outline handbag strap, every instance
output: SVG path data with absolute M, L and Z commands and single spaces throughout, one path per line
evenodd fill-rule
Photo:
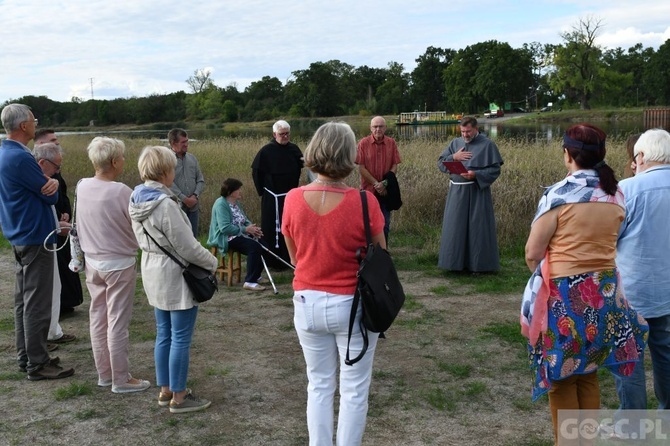
M 158 243 L 148 232 L 144 226 L 142 222 L 144 232 L 163 252 L 180 266 L 186 270 L 186 266 L 181 262 L 171 253 L 159 244 Z
M 368 208 L 367 199 L 367 195 L 365 189 L 360 191 L 361 196 L 362 206 L 363 219 L 365 228 L 367 245 L 365 246 L 370 246 L 372 243 L 371 229 L 370 226 Z
M 347 348 L 345 360 L 345 365 L 352 365 L 361 360 L 367 350 L 369 343 L 367 330 L 363 324 L 364 316 L 360 318 L 359 326 L 363 341 L 363 346 L 359 355 L 355 359 L 350 359 L 349 347 L 356 315 L 360 300 L 361 292 L 359 287 L 360 283 L 357 283 L 357 287 L 353 299 L 349 322 Z M 360 193 L 362 204 L 363 217 L 366 235 L 367 246 L 371 246 L 372 242 L 367 203 L 367 196 L 365 190 L 361 190 Z M 359 248 L 356 254 L 360 265 L 362 260 L 361 253 L 361 249 Z M 365 310 L 363 307 L 363 313 Z

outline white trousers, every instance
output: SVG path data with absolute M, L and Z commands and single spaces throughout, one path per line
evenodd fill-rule
M 61 283 L 58 268 L 57 254 L 54 250 L 53 254 L 54 258 L 54 274 L 52 295 L 51 320 L 47 339 L 50 341 L 57 340 L 63 336 L 63 332 L 59 322 L 61 302 Z M 56 245 L 53 246 L 55 249 Z
M 294 322 L 306 363 L 308 382 L 307 419 L 310 446 L 333 446 L 334 415 L 334 397 L 337 385 L 337 370 L 339 365 L 340 402 L 336 441 L 337 446 L 360 446 L 365 428 L 368 408 L 368 398 L 374 354 L 378 337 L 377 333 L 368 332 L 369 342 L 368 350 L 362 359 L 352 366 L 344 365 L 346 355 L 348 328 L 353 296 L 329 294 L 321 291 L 303 290 L 294 293 Z M 359 305 L 350 345 L 350 358 L 355 358 L 361 350 L 363 342 L 359 327 L 362 311 Z

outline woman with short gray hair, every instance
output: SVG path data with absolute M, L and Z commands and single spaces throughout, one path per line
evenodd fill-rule
M 289 191 L 285 203 L 282 228 L 292 263 L 296 266 L 293 284 L 294 323 L 305 359 L 308 379 L 307 421 L 310 445 L 333 444 L 334 396 L 338 381 L 336 372 L 339 363 L 340 403 L 336 436 L 338 445 L 360 445 L 365 428 L 373 360 L 379 333 L 368 332 L 369 347 L 363 358 L 353 365 L 345 365 L 350 314 L 357 282 L 357 250 L 367 245 L 362 200 L 359 190 L 345 185 L 344 180 L 354 170 L 357 145 L 353 131 L 346 123 L 330 122 L 323 125 L 316 131 L 305 152 L 305 165 L 319 176 L 312 184 Z M 378 202 L 372 193 L 366 191 L 372 241 L 385 249 L 384 220 Z M 350 352 L 355 356 L 363 349 L 363 334 L 358 328 L 351 334 Z M 361 327 L 362 307 L 359 306 L 353 327 Z

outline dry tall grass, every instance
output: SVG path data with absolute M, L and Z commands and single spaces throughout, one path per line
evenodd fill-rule
M 566 174 L 559 142 L 549 144 L 509 138 L 496 140 L 505 161 L 501 176 L 492 187 L 500 248 L 517 246 L 524 242 L 543 186 L 547 186 L 561 179 Z M 420 138 L 398 144 L 403 161 L 398 170 L 404 206 L 393 215 L 392 231 L 405 232 L 423 231 L 431 235 L 426 242 L 427 248 L 436 247 L 438 242 L 435 228 L 441 224 L 448 187 L 448 177 L 437 170 L 436 160 L 448 142 L 441 139 Z M 206 233 L 213 202 L 219 195 L 220 183 L 227 177 L 239 178 L 245 185 L 243 203 L 251 220 L 260 221 L 260 200 L 255 192 L 251 175 L 251 163 L 258 150 L 267 142 L 268 138 L 221 138 L 210 140 L 192 141 L 189 150 L 198 158 L 206 180 L 206 188 L 201 200 L 201 234 Z M 94 175 L 85 150 L 92 137 L 80 135 L 67 135 L 60 138 L 65 151 L 63 173 L 72 193 L 78 179 Z M 156 139 L 126 139 L 126 161 L 124 173 L 119 180 L 132 187 L 140 183 L 136 166 L 138 155 L 145 145 L 166 144 Z M 618 174 L 623 173 L 626 160 L 624 140 L 608 141 L 608 162 Z M 358 174 L 354 171 L 346 181 L 354 187 L 359 183 Z M 308 141 L 294 141 L 304 150 Z M 302 182 L 307 181 L 304 174 Z

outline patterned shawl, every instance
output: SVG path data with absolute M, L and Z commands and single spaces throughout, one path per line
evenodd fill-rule
M 569 175 L 561 181 L 548 188 L 540 200 L 533 222 L 550 210 L 562 205 L 575 203 L 598 202 L 616 204 L 625 209 L 625 201 L 621 189 L 617 187 L 617 192 L 613 197 L 600 188 L 599 179 L 596 170 L 579 170 Z M 524 291 L 521 308 L 520 320 L 522 334 L 529 339 L 530 345 L 535 345 L 541 333 L 545 332 L 547 328 L 547 319 L 549 288 L 549 264 L 548 259 L 546 255 L 531 276 Z

